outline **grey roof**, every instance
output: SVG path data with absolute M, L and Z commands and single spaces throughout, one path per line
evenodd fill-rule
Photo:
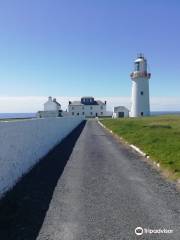
M 85 105 L 80 102 L 82 101 L 73 101 L 68 105 Z
M 60 106 L 62 105 L 58 102 L 57 101 L 54 97 L 53 102 L 57 104 L 56 105 Z
M 93 98 L 94 100 L 94 97 L 90 96 L 85 96 L 81 97 L 81 99 L 84 98 Z
M 61 104 L 56 101 L 53 101 L 59 106 L 61 106 Z
M 95 101 L 99 104 L 106 104 L 100 100 Z
M 129 109 L 124 106 L 116 106 L 115 108 L 114 106 L 114 111 L 115 111 L 119 109 L 123 109 L 129 111 Z
M 80 101 L 73 101 L 68 105 L 83 105 L 81 106 L 86 105 L 103 105 L 104 104 L 105 106 L 105 103 L 99 100 L 96 101 L 96 100 L 92 103 L 83 103 Z

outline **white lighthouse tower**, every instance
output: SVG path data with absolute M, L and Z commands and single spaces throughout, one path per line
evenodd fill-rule
M 151 76 L 151 74 L 147 72 L 147 61 L 142 54 L 139 54 L 137 58 L 134 62 L 134 71 L 130 74 L 132 81 L 132 100 L 131 98 L 132 103 L 130 116 L 132 117 L 149 116 L 150 114 L 149 92 L 149 80 Z

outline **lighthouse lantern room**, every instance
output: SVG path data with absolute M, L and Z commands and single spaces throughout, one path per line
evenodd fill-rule
M 134 62 L 134 71 L 130 74 L 132 81 L 132 97 L 131 101 L 132 101 L 130 116 L 132 117 L 149 116 L 150 114 L 149 92 L 149 80 L 151 76 L 151 75 L 147 70 L 147 61 L 143 55 L 141 54 L 139 54 L 137 58 Z

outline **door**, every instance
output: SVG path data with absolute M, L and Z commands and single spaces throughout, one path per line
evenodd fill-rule
M 124 116 L 124 112 L 118 112 L 118 116 L 119 118 L 123 118 Z

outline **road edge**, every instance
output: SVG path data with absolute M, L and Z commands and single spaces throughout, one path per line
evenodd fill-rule
M 97 120 L 98 124 L 106 130 L 113 136 L 117 139 L 120 140 L 121 143 L 129 146 L 129 148 L 130 148 L 138 153 L 146 159 L 148 160 L 146 162 L 149 164 L 159 172 L 163 177 L 172 182 L 176 184 L 178 190 L 180 190 L 180 179 L 175 180 L 170 178 L 169 175 L 165 169 L 158 163 L 151 158 L 150 157 L 147 153 L 143 152 L 141 149 L 136 146 L 132 144 L 131 144 L 123 138 L 118 135 L 108 128 L 99 120 Z

